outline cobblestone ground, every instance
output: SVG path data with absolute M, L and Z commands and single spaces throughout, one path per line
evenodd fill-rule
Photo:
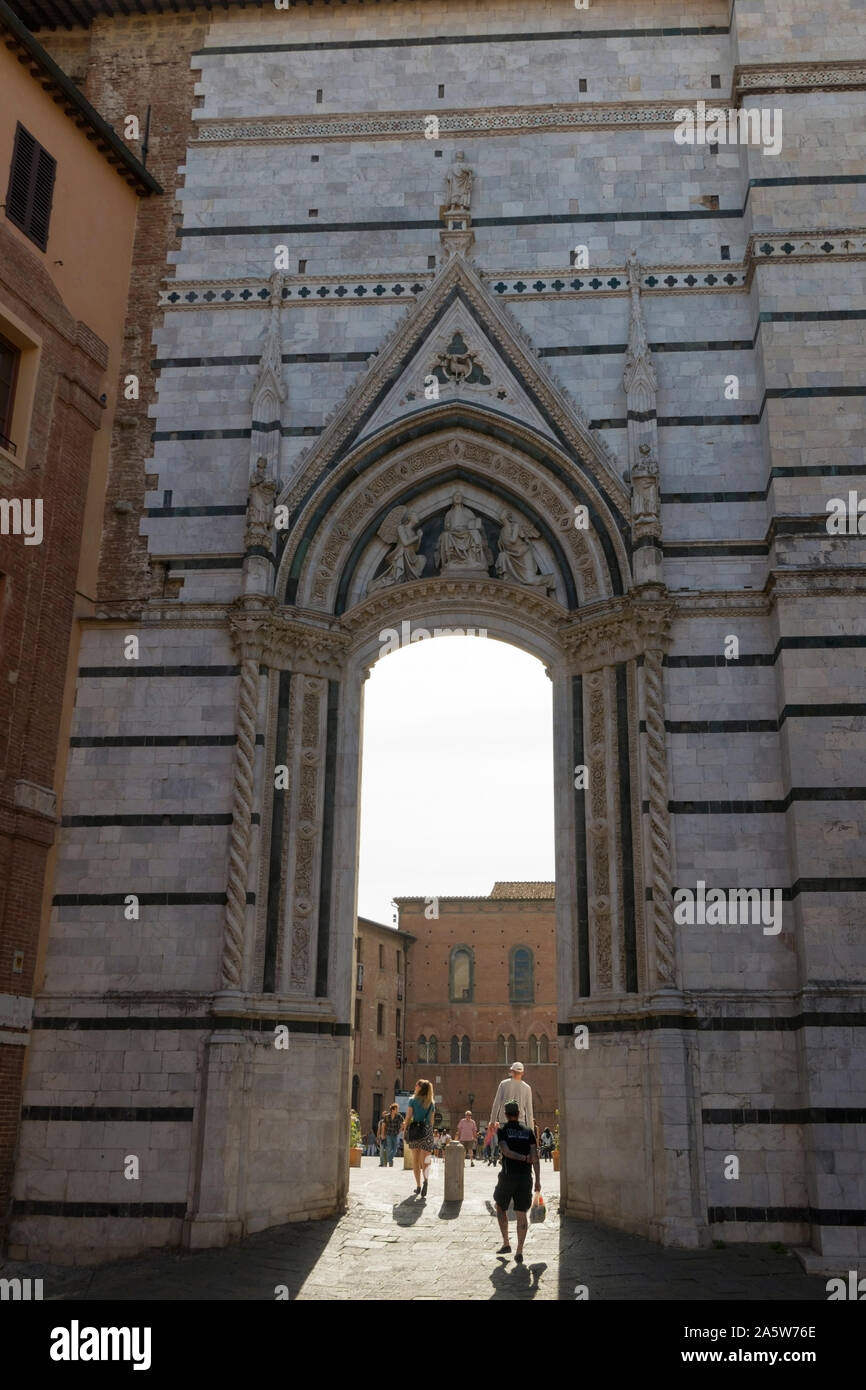
M 7 1262 L 2 1276 L 43 1277 L 45 1298 L 106 1300 L 274 1300 L 277 1286 L 286 1285 L 293 1300 L 407 1300 L 574 1299 L 576 1285 L 586 1285 L 589 1300 L 826 1300 L 825 1279 L 805 1276 L 794 1254 L 742 1246 L 696 1251 L 664 1249 L 650 1242 L 583 1222 L 558 1219 L 559 1179 L 548 1163 L 542 1166 L 542 1183 L 549 1211 L 545 1223 L 530 1225 L 523 1266 L 495 1253 L 501 1242 L 491 1199 L 496 1173 L 486 1165 L 466 1166 L 463 1204 L 446 1204 L 443 1199 L 443 1164 L 435 1164 L 426 1201 L 414 1197 L 412 1173 L 399 1167 L 380 1169 L 376 1159 L 364 1159 L 360 1170 L 352 1170 L 349 1210 L 340 1218 L 275 1228 L 221 1250 L 139 1258 L 90 1268 L 62 1268 Z

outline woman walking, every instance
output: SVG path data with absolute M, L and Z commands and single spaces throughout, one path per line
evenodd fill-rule
M 412 1153 L 414 1175 L 416 1184 L 415 1195 L 426 1197 L 428 1184 L 426 1172 L 422 1175 L 422 1170 L 432 1161 L 433 1143 L 432 1119 L 434 1111 L 433 1087 L 429 1080 L 421 1079 L 416 1084 L 414 1093 L 408 1104 L 403 1128 L 406 1141 Z

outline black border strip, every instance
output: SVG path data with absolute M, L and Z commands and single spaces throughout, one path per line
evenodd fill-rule
M 586 833 L 586 793 L 577 792 L 575 804 L 575 848 L 577 927 L 578 983 L 579 997 L 590 997 L 591 991 Z M 573 767 L 584 765 L 583 696 L 581 675 L 573 675 L 572 681 Z
M 557 1036 L 573 1036 L 575 1025 L 586 1026 L 589 1032 L 601 1035 L 624 1033 L 637 1033 L 667 1030 L 680 1030 L 696 1032 L 797 1032 L 804 1028 L 835 1028 L 866 1027 L 866 1011 L 857 1013 L 850 1012 L 838 1013 L 813 1011 L 788 1016 L 732 1017 L 706 1016 L 700 1017 L 690 1014 L 668 1014 L 629 1016 L 605 1019 L 577 1018 L 569 1022 L 557 1022 Z
M 174 1203 L 165 1202 L 139 1203 L 102 1202 L 96 1201 L 74 1202 L 15 1199 L 12 1204 L 12 1211 L 15 1216 L 50 1216 L 74 1218 L 104 1217 L 166 1219 L 184 1219 L 187 1213 L 186 1202 Z
M 266 907 L 263 976 L 263 993 L 274 993 L 276 986 L 276 972 L 282 863 L 283 859 L 283 831 L 285 816 L 286 788 L 275 788 L 273 793 Z M 290 670 L 280 670 L 277 694 L 277 719 L 274 758 L 274 766 L 288 765 L 288 727 L 291 674 Z
M 702 1110 L 702 1121 L 704 1125 L 778 1124 L 866 1124 L 866 1107 L 839 1107 L 833 1108 L 805 1107 L 801 1108 L 755 1108 L 710 1108 Z
M 622 918 L 623 924 L 626 992 L 634 993 L 638 992 L 638 983 L 634 869 L 631 811 L 629 735 L 629 717 L 626 663 L 618 663 L 615 668 L 616 678 L 617 734 L 618 755 L 622 877 Z
M 131 662 L 121 666 L 90 666 L 80 667 L 77 674 L 82 678 L 104 678 L 121 677 L 157 678 L 190 677 L 198 678 L 209 677 L 232 677 L 240 675 L 240 667 L 236 665 L 195 666 L 191 665 L 153 665 L 141 666 Z
M 190 56 L 196 60 L 215 55 L 239 55 L 260 53 L 307 52 L 395 48 L 447 46 L 466 44 L 522 43 L 541 42 L 555 43 L 567 40 L 587 40 L 615 38 L 677 37 L 702 37 L 730 34 L 730 26 L 707 25 L 701 26 L 627 29 L 584 29 L 553 31 L 506 32 L 502 33 L 374 39 L 316 41 L 304 43 L 237 45 L 206 47 Z
M 263 1017 L 248 1018 L 211 1015 L 201 1016 L 143 1016 L 137 1015 L 104 1017 L 36 1016 L 32 1019 L 32 1028 L 65 1031 L 115 1031 L 119 1030 L 140 1031 L 188 1030 L 207 1031 L 226 1028 L 236 1031 L 259 1032 L 273 1032 L 277 1026 L 286 1026 L 291 1033 L 350 1037 L 351 1024 L 316 1019 Z
M 224 906 L 227 901 L 226 892 L 176 893 L 172 892 L 142 892 L 135 894 L 140 906 Z M 129 889 L 122 893 L 84 893 L 56 894 L 52 899 L 52 907 L 124 906 L 128 897 L 133 890 Z M 255 893 L 247 892 L 246 899 L 248 905 L 255 905 Z
M 333 888 L 334 831 L 336 781 L 336 768 L 340 681 L 328 680 L 328 687 L 325 766 L 324 771 L 324 804 L 322 837 L 315 990 L 317 998 L 327 997 L 330 953 L 331 915 Z
M 670 813 L 678 815 L 755 814 L 785 814 L 793 803 L 814 802 L 866 801 L 866 787 L 820 788 L 791 788 L 783 799 L 679 801 L 669 800 L 668 807 Z
M 866 1209 L 824 1209 L 811 1207 L 708 1207 L 707 1219 L 710 1224 L 730 1222 L 798 1223 L 825 1226 L 860 1226 L 866 1224 Z
M 194 1115 L 194 1107 L 174 1107 L 168 1106 L 140 1107 L 37 1105 L 24 1105 L 21 1110 L 21 1120 L 59 1122 L 75 1121 L 92 1122 L 192 1122 Z

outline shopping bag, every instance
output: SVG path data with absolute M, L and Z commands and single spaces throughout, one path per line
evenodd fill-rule
M 545 1221 L 546 1216 L 546 1208 L 543 1197 L 541 1193 L 535 1193 L 530 1211 L 530 1221 L 536 1223 Z

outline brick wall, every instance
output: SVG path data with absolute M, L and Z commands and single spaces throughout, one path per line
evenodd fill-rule
M 41 544 L 25 546 L 23 534 L 0 536 L 0 573 L 3 577 L 3 608 L 0 631 L 0 1001 L 0 1224 L 5 1227 L 16 1142 L 27 1035 L 16 1022 L 18 1000 L 32 997 L 46 858 L 55 833 L 54 797 L 55 764 L 92 446 L 103 416 L 98 397 L 102 390 L 105 345 L 66 311 L 42 261 L 0 223 L 0 307 L 18 319 L 43 344 L 23 468 L 4 472 L 2 496 L 43 500 L 43 538 Z

